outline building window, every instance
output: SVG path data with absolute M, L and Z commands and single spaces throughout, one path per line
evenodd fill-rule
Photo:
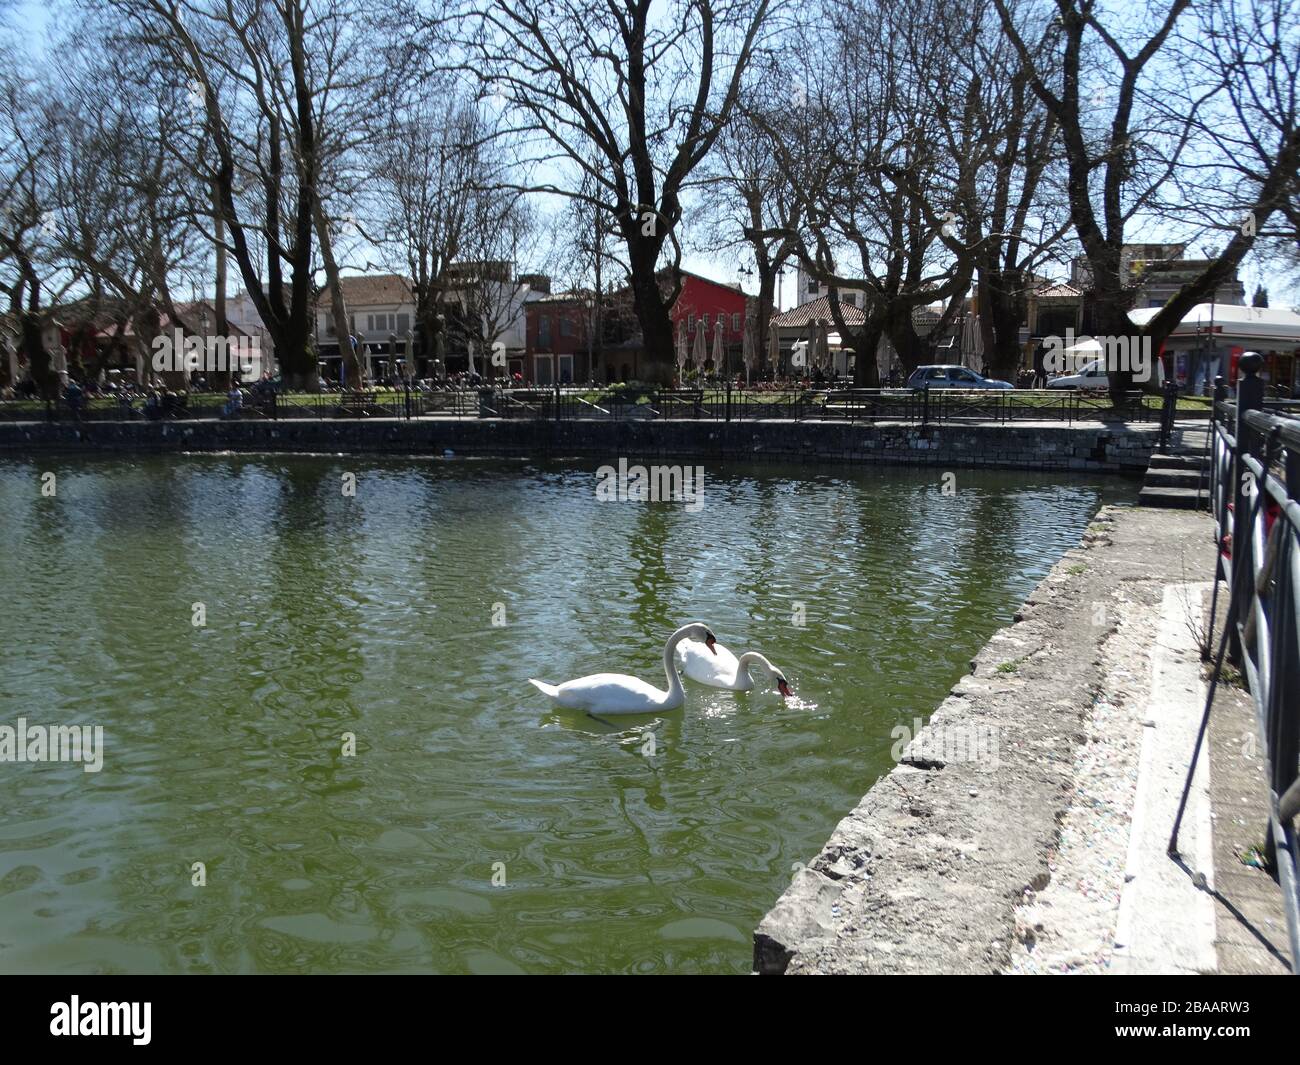
M 694 332 L 696 321 L 694 313 L 689 314 L 687 319 L 688 331 Z
M 702 317 L 702 322 L 705 330 L 708 331 L 710 324 L 710 315 L 704 314 Z
M 410 322 L 410 317 L 409 313 L 399 313 L 397 316 L 397 330 L 400 334 L 404 334 L 409 331 L 411 327 Z
M 572 337 L 574 334 L 574 322 L 567 316 L 560 319 L 560 335 L 566 337 Z
M 738 333 L 741 329 L 741 315 L 737 312 L 733 312 L 732 317 L 732 331 Z
M 538 341 L 540 347 L 549 347 L 551 342 L 550 325 L 550 318 L 546 315 L 539 316 Z

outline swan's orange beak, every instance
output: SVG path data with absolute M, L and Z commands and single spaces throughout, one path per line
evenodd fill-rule
M 706 645 L 710 652 L 716 655 L 717 653 L 715 648 L 716 638 L 711 632 L 706 635 L 705 641 Z
M 783 678 L 778 680 L 778 691 L 783 698 L 788 698 L 793 696 L 793 692 L 785 679 Z

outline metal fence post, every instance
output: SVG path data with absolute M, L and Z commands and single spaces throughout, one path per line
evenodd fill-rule
M 1264 385 L 1258 374 L 1264 358 L 1253 351 L 1240 358 L 1235 433 L 1237 446 L 1233 469 L 1232 592 L 1238 618 L 1248 618 L 1254 585 L 1249 501 L 1245 489 L 1246 464 L 1244 460 L 1246 455 L 1263 460 L 1262 438 L 1249 427 L 1246 417 L 1248 412 L 1263 409 Z M 1238 634 L 1234 631 L 1230 636 L 1230 659 L 1236 666 L 1242 662 L 1242 651 Z M 1258 485 L 1257 490 L 1262 491 L 1264 486 Z
M 1272 787 L 1279 800 L 1279 819 L 1286 825 L 1300 812 L 1300 780 L 1295 771 L 1300 758 L 1300 633 L 1297 622 L 1297 588 L 1288 575 L 1292 552 L 1297 549 L 1282 513 L 1274 520 L 1282 524 L 1280 550 L 1276 571 L 1281 575 L 1276 583 L 1270 611 L 1273 628 L 1274 643 L 1271 657 L 1273 686 L 1270 713 L 1272 734 L 1268 742 L 1273 771 Z M 1284 474 L 1288 498 L 1300 500 L 1300 450 L 1287 446 Z
M 1160 454 L 1167 454 L 1172 432 L 1175 416 L 1178 392 L 1176 381 L 1171 377 L 1167 377 L 1163 386 L 1164 392 L 1158 448 Z

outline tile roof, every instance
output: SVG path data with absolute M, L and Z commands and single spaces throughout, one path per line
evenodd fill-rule
M 1082 290 L 1078 287 L 1067 282 L 1048 284 L 1034 290 L 1035 297 L 1044 298 L 1054 298 L 1077 297 L 1082 295 Z
M 778 328 L 798 328 L 807 326 L 816 322 L 823 322 L 834 325 L 829 296 L 824 296 L 816 300 L 810 301 L 773 318 L 771 323 Z M 862 310 L 850 303 L 839 301 L 844 323 L 848 326 L 865 324 L 865 316 Z

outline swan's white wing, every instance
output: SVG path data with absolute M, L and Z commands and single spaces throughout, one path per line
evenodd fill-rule
M 601 673 L 565 682 L 557 687 L 557 702 L 562 707 L 596 713 L 610 714 L 651 712 L 668 708 L 668 693 L 636 677 L 621 674 Z
M 678 658 L 686 675 L 699 683 L 715 687 L 730 688 L 734 686 L 739 664 L 735 655 L 722 645 L 715 643 L 716 654 L 711 653 L 706 644 L 700 641 L 684 640 L 678 646 Z

